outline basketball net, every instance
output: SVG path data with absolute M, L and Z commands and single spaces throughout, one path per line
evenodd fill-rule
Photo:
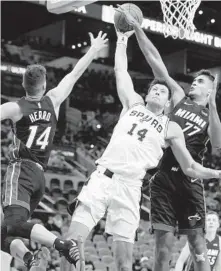
M 164 22 L 166 26 L 164 29 L 164 36 L 167 37 L 171 35 L 174 39 L 178 38 L 182 39 L 186 37 L 190 37 L 194 32 L 196 28 L 195 27 L 193 23 L 193 18 L 194 20 L 195 13 L 200 4 L 201 0 L 187 0 L 183 1 L 179 0 L 160 0 L 163 13 L 163 16 Z

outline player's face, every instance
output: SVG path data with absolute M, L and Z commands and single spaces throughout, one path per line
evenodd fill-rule
M 166 105 L 168 103 L 169 97 L 169 92 L 168 88 L 164 85 L 159 84 L 155 84 L 149 91 L 145 99 L 146 103 L 151 104 L 152 104 L 159 107 L 163 109 Z
M 210 93 L 213 87 L 213 83 L 209 78 L 208 76 L 204 75 L 199 75 L 199 76 L 195 78 L 190 88 L 189 95 L 190 97 L 195 98 L 200 97 L 206 99 Z
M 217 215 L 215 214 L 208 214 L 206 217 L 206 231 L 217 231 L 217 230 L 219 227 L 219 220 Z

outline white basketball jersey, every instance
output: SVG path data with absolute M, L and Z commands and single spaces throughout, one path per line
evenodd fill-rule
M 165 148 L 165 134 L 169 120 L 165 115 L 157 116 L 150 111 L 142 104 L 136 104 L 121 117 L 114 129 L 113 134 L 109 143 L 101 158 L 96 161 L 99 165 L 107 168 L 116 174 L 118 174 L 127 179 L 134 180 L 143 179 L 147 170 L 157 167 L 158 164 L 163 154 L 162 148 Z

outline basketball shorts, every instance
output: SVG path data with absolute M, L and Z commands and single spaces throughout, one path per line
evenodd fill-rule
M 151 213 L 151 219 L 152 229 L 155 229 L 169 231 L 174 231 L 178 228 L 179 234 L 188 234 L 189 231 L 195 231 L 204 232 L 205 228 L 205 202 L 203 181 L 199 179 L 192 179 L 184 175 L 180 168 L 176 171 L 170 171 L 169 173 L 164 171 L 158 171 L 155 176 L 151 179 L 150 184 Z
M 32 213 L 39 203 L 41 199 L 44 194 L 45 188 L 45 180 L 44 173 L 40 165 L 36 164 L 36 163 L 29 160 L 22 160 L 15 162 L 11 163 L 7 168 L 6 174 L 4 178 L 3 191 L 3 204 L 4 208 L 10 205 L 19 205 L 29 210 L 30 214 Z
M 105 214 L 107 214 L 105 231 L 110 234 L 115 238 L 117 236 L 117 240 L 124 240 L 133 243 L 135 238 L 136 231 L 139 225 L 140 215 L 140 208 L 141 190 L 140 186 L 134 186 L 125 182 L 119 175 L 114 174 L 109 177 L 105 175 L 106 169 L 98 165 L 97 171 L 93 172 L 89 180 L 83 188 L 78 197 L 79 202 L 82 203 L 76 210 L 73 215 L 72 221 L 75 221 L 83 224 L 91 230 Z M 82 205 L 88 207 L 86 208 L 82 207 Z M 87 213 L 89 208 L 90 214 Z

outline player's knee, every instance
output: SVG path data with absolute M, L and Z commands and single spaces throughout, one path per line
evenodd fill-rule
M 8 225 L 7 228 L 8 235 L 13 236 L 18 236 L 24 238 L 30 239 L 32 229 L 35 224 L 27 222 L 23 222 L 21 221 L 15 225 Z
M 190 234 L 192 235 L 188 235 L 188 239 L 190 250 L 192 255 L 195 259 L 197 261 L 205 261 L 206 259 L 206 242 L 204 236 L 200 234 Z
M 170 257 L 170 248 L 169 248 L 166 246 L 160 246 L 162 247 L 158 247 L 155 251 L 155 261 L 159 262 L 158 263 L 162 262 L 166 262 L 169 261 Z
M 172 232 L 156 231 L 156 248 L 155 253 L 156 261 L 161 262 L 169 261 L 170 256 L 173 242 L 174 238 L 174 236 Z
M 11 243 L 16 240 L 20 240 L 16 237 L 13 237 L 9 236 L 7 237 L 6 237 L 4 241 L 2 239 L 1 244 L 1 250 L 2 250 L 7 253 L 10 254 L 11 254 Z
M 67 234 L 65 235 L 65 239 L 71 239 L 78 240 L 78 238 L 80 235 L 83 240 L 84 243 L 90 233 L 90 229 L 88 227 L 81 223 L 80 222 L 72 221 Z

